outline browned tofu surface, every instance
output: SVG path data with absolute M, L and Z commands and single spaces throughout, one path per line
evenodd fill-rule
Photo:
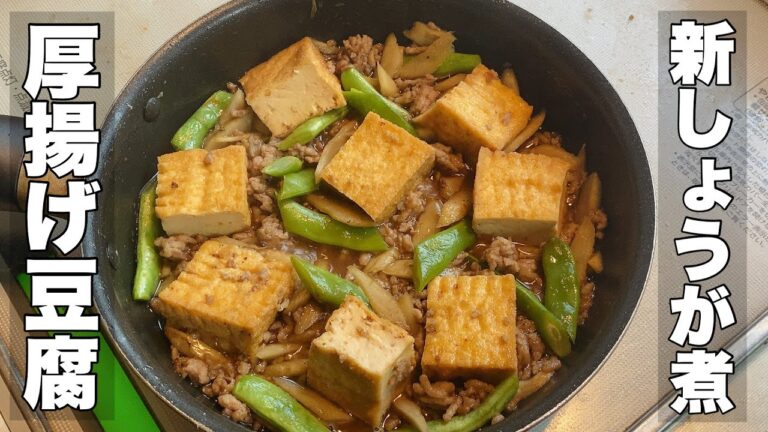
M 250 226 L 251 216 L 247 195 L 247 160 L 245 147 L 235 145 L 212 151 L 200 149 L 175 152 L 162 155 L 158 158 L 157 194 L 155 211 L 162 223 L 164 231 L 170 235 L 181 234 L 225 235 L 244 230 Z
M 515 241 L 537 244 L 546 241 L 558 232 L 559 224 L 565 209 L 564 192 L 566 177 L 570 164 L 564 160 L 546 155 L 497 152 L 481 149 L 477 166 L 474 188 L 474 198 L 473 227 L 477 233 L 509 237 Z
M 507 87 L 501 82 L 496 73 L 483 65 L 479 65 L 464 80 L 449 91 L 442 97 L 426 112 L 413 120 L 418 124 L 433 131 L 441 142 L 453 146 L 471 163 L 475 162 L 480 146 L 495 150 L 503 149 L 505 145 L 525 128 L 531 116 L 533 108 L 527 103 L 513 90 Z
M 246 95 L 247 103 L 276 137 L 284 137 L 300 124 L 308 119 L 335 108 L 347 105 L 338 79 L 329 71 L 322 55 L 309 37 L 305 37 L 247 72 L 240 80 Z
M 403 389 L 415 364 L 414 339 L 402 328 L 377 316 L 358 297 L 348 296 L 343 303 L 331 316 L 326 325 L 326 332 L 314 340 L 310 349 L 307 381 L 310 386 L 369 424 L 378 426 L 392 399 Z
M 427 334 L 421 363 L 424 373 L 433 378 L 448 379 L 459 377 L 497 380 L 517 371 L 516 344 L 516 311 L 515 278 L 510 275 L 500 276 L 457 276 L 437 277 L 429 284 L 427 296 L 426 330 Z
M 360 126 L 322 172 L 321 178 L 338 191 L 352 200 L 377 222 L 382 222 L 392 215 L 397 205 L 409 190 L 431 170 L 434 164 L 435 152 L 431 146 L 377 115 L 371 111 Z
M 168 325 L 198 334 L 202 340 L 226 352 L 240 352 L 255 361 L 255 352 L 261 344 L 263 335 L 274 321 L 280 304 L 290 296 L 295 286 L 293 270 L 287 255 L 280 252 L 237 245 L 230 240 L 207 240 L 198 250 L 176 280 L 159 293 L 152 306 L 166 318 Z

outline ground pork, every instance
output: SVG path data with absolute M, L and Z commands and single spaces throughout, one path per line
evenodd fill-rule
M 580 295 L 579 320 L 579 324 L 583 324 L 587 318 L 589 310 L 593 302 L 595 286 L 593 282 L 588 281 L 581 285 Z
M 414 286 L 410 283 L 410 279 L 404 279 L 399 277 L 393 276 L 383 276 L 385 279 L 382 281 L 383 283 L 395 297 L 399 297 L 404 294 L 410 292 Z
M 578 196 L 579 192 L 584 181 L 585 177 L 583 173 L 572 170 L 568 170 L 566 174 L 565 187 L 566 199 L 566 203 L 568 206 L 572 206 L 576 203 Z
M 445 411 L 456 399 L 455 386 L 451 381 L 439 381 L 432 383 L 426 375 L 422 374 L 419 378 L 418 382 L 412 384 L 412 389 L 414 397 L 423 405 L 431 408 Z
M 343 41 L 341 49 L 337 52 L 334 72 L 339 74 L 350 65 L 355 67 L 359 71 L 365 75 L 372 76 L 377 64 L 381 60 L 381 56 L 383 49 L 383 45 L 379 43 L 374 43 L 372 38 L 367 35 L 356 35 L 348 38 Z
M 597 231 L 602 231 L 607 227 L 608 219 L 606 213 L 601 209 L 596 209 L 591 215 L 591 219 Z
M 558 147 L 562 147 L 562 136 L 556 132 L 546 131 L 539 131 L 526 141 L 521 148 L 530 148 L 535 147 L 539 145 L 552 145 Z
M 394 413 L 389 413 L 384 421 L 384 425 L 383 426 L 385 431 L 391 431 L 397 429 L 401 425 L 402 421 L 398 415 Z
M 449 267 L 445 270 L 443 274 L 450 275 L 464 275 L 468 276 L 485 275 L 491 276 L 497 274 L 491 270 L 478 260 L 474 258 L 467 252 L 460 252 Z
M 395 82 L 399 90 L 399 95 L 392 99 L 397 103 L 407 107 L 409 111 L 412 115 L 417 116 L 428 110 L 441 95 L 440 91 L 435 89 L 436 79 L 431 75 L 427 75 L 426 77 L 411 79 L 396 78 Z
M 573 222 L 568 222 L 563 224 L 559 235 L 560 239 L 569 244 L 570 244 L 572 240 L 579 225 Z
M 490 244 L 485 250 L 483 256 L 491 271 L 509 274 L 516 274 L 519 270 L 517 249 L 515 243 L 508 239 L 503 237 L 495 237 Z
M 560 368 L 561 364 L 560 360 L 556 356 L 546 353 L 546 347 L 537 331 L 533 322 L 522 314 L 518 314 L 517 319 L 517 330 L 516 337 L 518 364 L 518 375 L 521 380 L 529 379 L 532 376 L 540 372 L 549 372 L 554 371 Z
M 203 385 L 207 384 L 211 381 L 211 377 L 209 373 L 209 368 L 207 364 L 201 360 L 187 357 L 179 356 L 175 363 L 175 369 L 184 378 L 190 378 L 190 380 L 199 385 Z
M 396 227 L 398 231 L 405 233 L 412 233 L 414 227 L 419 216 L 424 212 L 427 200 L 427 193 L 429 186 L 423 182 L 410 191 L 402 201 L 398 204 L 394 215 L 392 216 L 391 221 Z
M 437 143 L 432 146 L 436 151 L 436 155 L 435 166 L 441 173 L 449 176 L 453 176 L 467 173 L 467 167 L 464 163 L 463 158 L 460 154 L 455 153 L 451 147 Z
M 455 415 L 463 415 L 468 413 L 474 409 L 494 390 L 494 386 L 479 380 L 471 379 L 464 382 L 463 387 L 454 401 L 448 408 L 442 417 L 444 421 L 448 421 Z
M 538 259 L 534 258 L 519 258 L 517 262 L 519 268 L 517 274 L 518 279 L 525 283 L 541 298 L 543 287 L 543 281 L 538 272 Z
M 404 255 L 403 258 L 408 258 L 407 254 L 412 253 L 413 249 L 412 235 L 416 224 L 420 215 L 424 212 L 428 198 L 433 194 L 434 188 L 430 179 L 421 183 L 411 190 L 401 202 L 397 206 L 395 213 L 386 224 L 382 225 L 381 230 L 385 240 L 389 245 L 397 248 Z
M 457 415 L 464 415 L 478 406 L 494 389 L 493 385 L 474 379 L 467 380 L 457 389 L 456 385 L 449 381 L 430 382 L 427 376 L 422 374 L 417 382 L 412 385 L 412 391 L 415 398 L 424 405 L 443 413 L 442 417 L 445 422 Z
M 267 246 L 281 249 L 289 238 L 289 234 L 285 231 L 281 221 L 274 215 L 270 215 L 261 220 L 261 225 L 256 230 L 256 235 L 262 246 Z
M 395 212 L 388 222 L 382 225 L 380 229 L 385 240 L 389 245 L 398 249 L 403 256 L 406 260 L 413 251 L 413 243 L 412 239 L 413 231 L 420 215 L 424 212 L 427 200 L 434 193 L 434 186 L 429 179 L 421 183 L 411 190 L 402 201 L 398 204 Z
M 251 158 L 248 168 L 249 175 L 254 176 L 260 176 L 263 168 L 267 166 L 282 155 L 281 153 L 277 148 L 278 139 L 270 139 L 267 143 L 255 133 L 250 135 L 247 149 L 249 157 Z
M 253 421 L 249 408 L 242 402 L 230 394 L 223 394 L 217 398 L 218 404 L 223 407 L 223 414 L 229 417 L 234 421 L 249 424 Z
M 319 160 L 325 143 L 319 139 L 315 139 L 306 145 L 297 145 L 288 150 L 288 154 L 303 160 L 306 164 L 317 164 Z
M 182 234 L 163 237 L 158 237 L 154 243 L 158 250 L 160 256 L 174 262 L 189 261 L 200 246 L 207 238 L 201 235 L 186 235 Z
M 273 197 L 276 196 L 276 190 L 268 184 L 263 175 L 248 178 L 248 193 L 255 208 L 258 210 L 259 216 L 255 219 L 260 220 L 262 219 L 261 215 L 265 216 L 271 214 L 275 211 L 275 203 Z

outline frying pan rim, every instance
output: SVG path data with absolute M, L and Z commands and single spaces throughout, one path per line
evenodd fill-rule
M 656 246 L 655 238 L 656 224 L 656 195 L 646 153 L 633 120 L 622 100 L 597 66 L 567 38 L 539 18 L 522 8 L 505 0 L 492 1 L 498 7 L 510 8 L 539 31 L 545 32 L 558 43 L 566 56 L 585 68 L 580 73 L 593 79 L 591 86 L 598 88 L 621 125 L 620 135 L 627 137 L 627 158 L 638 171 L 637 181 L 639 215 L 637 228 L 639 249 L 636 255 L 634 278 L 627 281 L 632 285 L 637 285 L 637 293 L 628 298 L 634 303 L 628 314 L 626 310 L 608 326 L 609 334 L 613 339 L 602 357 L 586 377 L 550 408 L 539 413 L 519 430 L 528 430 L 547 418 L 572 398 L 595 376 L 615 350 L 636 314 L 647 283 Z M 191 23 L 160 46 L 146 62 L 133 74 L 111 106 L 102 126 L 102 139 L 112 140 L 125 111 L 124 106 L 142 91 L 137 87 L 143 76 L 164 62 L 168 54 L 180 41 L 212 24 L 217 24 L 239 14 L 245 8 L 258 4 L 280 0 L 261 0 L 254 2 L 243 0 L 233 0 L 207 13 Z M 101 302 L 106 300 L 104 294 L 94 294 L 94 307 L 102 317 L 102 332 L 114 350 L 119 353 L 118 358 L 121 364 L 130 368 L 134 373 L 157 397 L 199 428 L 209 431 L 213 430 L 204 422 L 207 413 L 189 413 L 173 403 L 170 397 L 173 392 L 160 390 L 144 376 L 139 367 L 140 363 L 135 363 L 118 342 L 127 338 L 120 325 L 111 325 L 104 315 L 115 318 L 109 307 L 101 308 Z M 92 228 L 86 235 L 83 248 L 87 256 L 96 256 L 97 235 Z M 483 430 L 506 430 L 505 421 Z M 94 283 L 102 290 L 105 284 L 97 274 Z M 97 215 L 89 214 L 89 224 L 94 224 Z M 99 174 L 105 168 L 100 165 Z

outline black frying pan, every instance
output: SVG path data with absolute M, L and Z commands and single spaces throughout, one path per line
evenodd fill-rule
M 601 246 L 606 270 L 597 277 L 598 292 L 587 323 L 580 331 L 576 346 L 550 384 L 522 404 L 516 412 L 490 429 L 509 430 L 526 429 L 563 404 L 596 372 L 621 337 L 639 301 L 651 260 L 654 232 L 654 203 L 651 176 L 640 138 L 623 103 L 599 70 L 569 41 L 538 18 L 507 2 L 486 0 L 318 0 L 318 14 L 310 18 L 310 0 L 265 0 L 232 2 L 199 19 L 164 45 L 138 72 L 120 94 L 103 125 L 98 176 L 103 185 L 98 212 L 89 218 L 90 227 L 83 246 L 85 255 L 99 257 L 99 271 L 94 290 L 95 303 L 103 319 L 103 329 L 125 361 L 163 399 L 200 427 L 213 430 L 247 430 L 221 415 L 210 400 L 172 370 L 168 343 L 159 329 L 158 317 L 130 298 L 134 265 L 136 201 L 140 189 L 156 170 L 156 156 L 170 151 L 169 141 L 175 130 L 213 91 L 240 77 L 247 70 L 306 34 L 319 39 L 341 39 L 349 34 L 366 33 L 381 41 L 386 34 L 408 28 L 414 20 L 431 21 L 456 32 L 459 52 L 481 53 L 484 63 L 498 70 L 506 61 L 514 64 L 524 98 L 537 107 L 547 107 L 546 129 L 561 131 L 571 152 L 587 143 L 589 171 L 598 171 L 604 183 L 603 201 L 610 223 Z M 157 102 L 158 116 L 145 116 L 146 102 L 162 93 Z

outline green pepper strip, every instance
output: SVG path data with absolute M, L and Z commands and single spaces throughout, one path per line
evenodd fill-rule
M 355 284 L 331 272 L 310 263 L 295 256 L 291 256 L 291 261 L 303 285 L 318 302 L 331 306 L 337 307 L 343 302 L 347 295 L 352 295 L 358 297 L 369 306 L 369 300 L 362 290 Z
M 575 261 L 569 246 L 558 237 L 554 237 L 545 244 L 542 254 L 543 269 L 545 277 L 544 306 L 562 321 L 572 341 L 575 341 L 578 323 L 580 303 L 580 291 L 575 268 Z
M 278 149 L 283 150 L 287 150 L 296 145 L 303 145 L 314 139 L 328 127 L 334 123 L 344 118 L 349 112 L 347 107 L 336 108 L 321 115 L 309 119 L 298 126 L 278 144 Z
M 461 73 L 466 73 L 473 72 L 471 71 L 482 62 L 481 58 L 478 54 L 451 53 L 433 73 L 434 76 L 439 77 Z
M 547 345 L 558 357 L 565 357 L 570 353 L 571 349 L 570 339 L 564 324 L 541 303 L 533 292 L 524 286 L 521 282 L 517 281 L 516 290 L 516 303 L 526 316 L 534 322 L 537 329 Z
M 432 235 L 418 244 L 414 250 L 414 273 L 416 291 L 421 292 L 428 282 L 439 274 L 463 251 L 475 243 L 476 236 L 465 219 L 449 228 Z
M 141 190 L 139 204 L 138 231 L 137 254 L 137 267 L 135 275 L 133 291 L 133 299 L 139 301 L 147 301 L 151 299 L 159 284 L 161 261 L 154 245 L 154 240 L 163 233 L 161 224 L 155 213 L 156 182 L 154 178 Z
M 308 194 L 318 189 L 315 180 L 315 170 L 312 168 L 308 168 L 303 170 L 285 175 L 283 179 L 280 191 L 278 195 L 278 200 L 284 200 Z
M 267 380 L 255 375 L 244 375 L 238 378 L 232 391 L 233 395 L 248 406 L 262 420 L 273 430 L 281 432 L 328 432 L 328 428 L 289 394 Z
M 386 98 L 376 91 L 374 87 L 370 84 L 360 72 L 353 68 L 347 68 L 341 75 L 341 80 L 344 90 L 344 96 L 350 106 L 364 115 L 372 111 L 394 124 L 401 127 L 415 136 L 415 130 L 410 121 L 410 113 L 395 103 Z
M 171 141 L 172 146 L 177 150 L 187 150 L 201 148 L 205 137 L 209 130 L 213 127 L 223 111 L 229 104 L 232 97 L 231 93 L 224 91 L 216 91 L 192 115 L 177 131 L 174 135 Z
M 291 200 L 285 200 L 278 204 L 285 229 L 291 233 L 319 243 L 331 245 L 359 251 L 383 251 L 389 248 L 378 229 L 374 227 L 365 228 L 361 227 L 353 227 L 334 220 L 328 216 L 309 209 Z
M 427 423 L 428 431 L 433 432 L 471 432 L 478 429 L 490 421 L 493 417 L 502 412 L 504 408 L 513 398 L 518 390 L 518 376 L 515 374 L 508 377 L 498 384 L 492 393 L 486 397 L 484 401 L 474 409 L 468 413 L 462 416 L 456 416 L 446 422 L 439 420 L 432 420 Z M 401 432 L 416 432 L 416 429 L 411 426 L 406 426 L 398 429 Z
M 275 177 L 280 177 L 299 171 L 303 166 L 303 162 L 298 158 L 294 156 L 284 156 L 274 161 L 266 167 L 262 169 L 262 173 Z

